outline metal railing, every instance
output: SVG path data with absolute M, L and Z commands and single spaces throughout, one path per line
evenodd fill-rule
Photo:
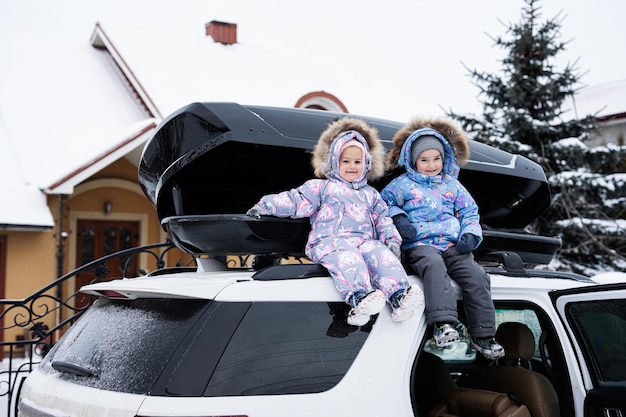
M 95 298 L 89 295 L 77 292 L 63 298 L 63 286 L 79 274 L 89 272 L 95 275 L 93 282 L 123 278 L 133 278 L 137 275 L 128 276 L 132 261 L 144 253 L 152 257 L 157 270 L 165 268 L 165 256 L 174 246 L 170 241 L 123 250 L 93 261 L 59 278 L 25 298 L 21 299 L 0 299 L 0 321 L 4 335 L 7 331 L 24 330 L 19 332 L 20 340 L 10 341 L 0 341 L 0 348 L 4 353 L 8 347 L 8 352 L 1 363 L 0 372 L 0 410 L 6 406 L 6 417 L 17 416 L 17 407 L 20 391 L 24 380 L 67 329 L 70 325 L 74 323 L 91 304 Z M 121 277 L 110 278 L 107 262 L 115 258 L 124 259 Z M 145 271 L 139 270 L 138 275 L 146 275 Z

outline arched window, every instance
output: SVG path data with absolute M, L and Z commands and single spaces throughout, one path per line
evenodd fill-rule
M 305 108 L 347 113 L 348 113 L 346 106 L 335 96 L 323 91 L 318 91 L 316 92 L 312 92 L 305 95 L 300 98 L 295 105 L 296 108 Z

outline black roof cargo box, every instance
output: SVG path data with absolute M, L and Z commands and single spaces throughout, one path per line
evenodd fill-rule
M 306 109 L 245 106 L 233 103 L 193 103 L 175 112 L 162 122 L 145 146 L 139 168 L 139 182 L 148 198 L 156 206 L 160 219 L 175 215 L 243 213 L 264 194 L 277 192 L 292 188 L 313 177 L 310 165 L 310 152 L 320 134 L 329 122 L 346 114 Z M 494 228 L 524 228 L 550 205 L 550 193 L 544 172 L 539 165 L 521 156 L 508 153 L 471 140 L 471 161 L 461 170 L 460 179 L 478 202 L 483 223 Z M 389 147 L 391 139 L 403 122 L 356 116 L 363 118 L 378 129 L 385 145 Z M 177 194 L 181 205 L 177 212 L 175 204 Z M 374 186 L 380 188 L 389 178 Z
M 196 229 L 206 215 L 243 214 L 263 195 L 293 188 L 313 177 L 310 162 L 310 153 L 322 131 L 335 119 L 347 116 L 362 118 L 377 128 L 386 147 L 390 148 L 392 136 L 405 122 L 316 110 L 255 106 L 224 102 L 190 103 L 161 122 L 153 136 L 145 145 L 139 168 L 139 182 L 145 194 L 154 205 L 165 229 L 171 231 L 167 223 L 172 223 L 179 233 L 185 225 Z M 550 205 L 550 193 L 545 174 L 539 165 L 519 155 L 514 155 L 475 141 L 470 141 L 471 153 L 470 161 L 461 171 L 459 178 L 472 194 L 479 206 L 482 222 L 489 229 L 521 230 L 542 213 Z M 373 185 L 380 190 L 397 172 L 389 175 Z M 189 253 L 203 252 L 202 246 L 191 249 L 188 242 Z M 205 248 L 217 249 L 210 245 Z

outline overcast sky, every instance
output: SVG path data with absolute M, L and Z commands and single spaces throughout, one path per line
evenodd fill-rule
M 488 35 L 504 35 L 507 23 L 520 22 L 523 0 L 452 0 L 446 1 L 394 0 L 319 0 L 313 1 L 279 0 L 0 0 L 0 36 L 8 36 L 7 31 L 43 31 L 56 35 L 89 38 L 97 20 L 106 28 L 128 31 L 129 36 L 137 35 L 145 28 L 159 27 L 164 32 L 176 30 L 198 30 L 210 19 L 238 23 L 238 41 L 243 44 L 263 44 L 321 51 L 336 59 L 338 76 L 349 76 L 350 72 L 368 73 L 380 78 L 376 88 L 388 94 L 390 108 L 395 97 L 401 95 L 396 83 L 385 82 L 394 78 L 395 68 L 409 65 L 414 69 L 415 79 L 406 82 L 417 83 L 414 108 L 393 117 L 402 119 L 420 109 L 420 113 L 442 113 L 442 108 L 460 113 L 480 112 L 481 108 L 476 99 L 478 90 L 472 83 L 464 66 L 486 72 L 496 72 L 501 68 L 499 62 L 505 51 L 495 48 Z M 569 41 L 566 51 L 560 54 L 557 69 L 562 69 L 566 63 L 578 60 L 577 66 L 582 76 L 582 85 L 597 85 L 626 79 L 626 26 L 623 21 L 626 11 L 626 2 L 613 0 L 543 0 L 538 3 L 542 8 L 542 19 L 551 18 L 562 12 L 562 41 Z
M 125 95 L 119 106 L 118 85 L 89 43 L 98 21 L 164 115 L 193 101 L 238 101 L 243 104 L 293 106 L 300 96 L 322 89 L 339 97 L 351 113 L 403 121 L 414 115 L 440 115 L 450 109 L 460 114 L 479 113 L 482 109 L 466 68 L 497 74 L 505 51 L 496 49 L 488 35 L 503 36 L 509 23 L 520 22 L 523 0 L 314 0 L 0 0 L 0 139 L 4 139 L 0 162 L 0 188 L 10 187 L 14 204 L 1 206 L 23 216 L 23 207 L 36 207 L 40 200 L 42 225 L 53 222 L 39 188 L 46 188 L 118 144 L 138 127 L 132 121 L 142 122 L 127 107 L 134 103 Z M 561 40 L 570 42 L 555 64 L 557 70 L 577 60 L 582 84 L 619 92 L 611 83 L 626 81 L 626 26 L 623 22 L 626 2 L 617 0 L 540 0 L 542 21 L 562 13 Z M 204 25 L 214 19 L 238 24 L 238 45 L 232 47 L 215 44 L 204 35 Z M 606 105 L 604 93 L 589 111 L 594 112 Z M 622 98 L 610 109 L 618 113 L 625 110 Z M 59 163 L 71 147 L 74 156 L 65 163 Z M 83 105 L 93 99 L 98 101 L 97 111 Z M 24 194 L 12 189 L 18 186 L 24 187 Z M 89 141 L 83 140 L 89 130 Z

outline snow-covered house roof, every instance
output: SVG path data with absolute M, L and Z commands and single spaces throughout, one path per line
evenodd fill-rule
M 585 87 L 578 91 L 574 98 L 573 109 L 577 117 L 583 117 L 589 114 L 595 115 L 601 120 L 610 120 L 618 118 L 622 119 L 626 119 L 626 79 Z

